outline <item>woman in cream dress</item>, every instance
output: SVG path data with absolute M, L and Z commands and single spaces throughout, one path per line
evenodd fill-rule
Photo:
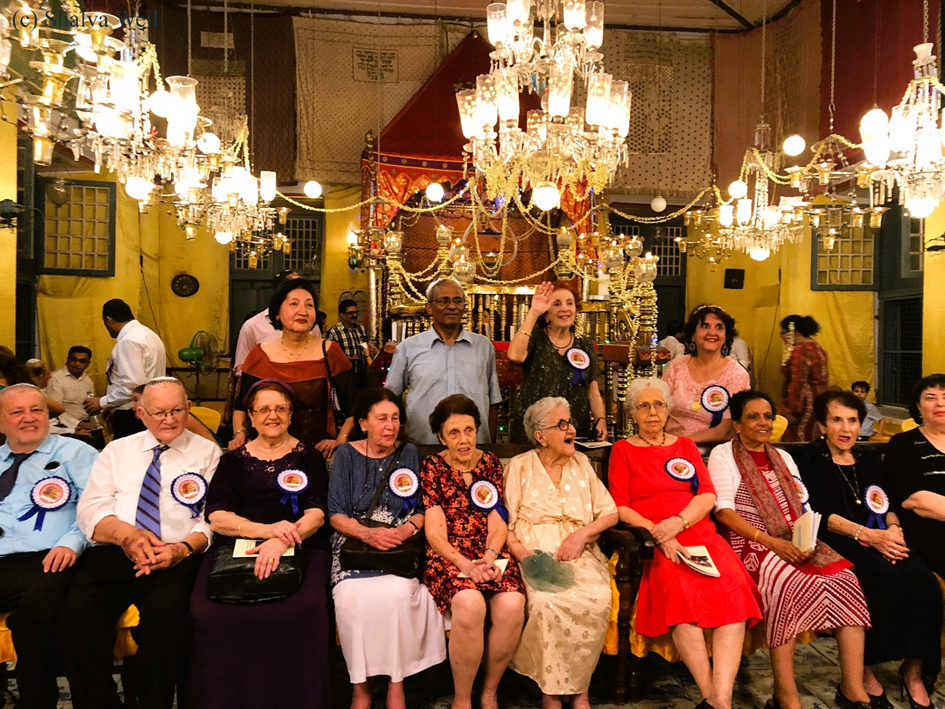
M 537 681 L 543 693 L 543 709 L 561 709 L 561 696 L 572 696 L 573 709 L 589 709 L 588 688 L 604 642 L 611 605 L 611 586 L 608 562 L 596 544 L 599 535 L 617 522 L 617 507 L 586 457 L 574 448 L 575 431 L 566 399 L 548 396 L 529 407 L 524 416 L 525 431 L 537 449 L 511 459 L 506 473 L 504 494 L 509 514 L 508 548 L 520 562 L 541 550 L 568 564 L 574 572 L 574 584 L 559 592 L 539 591 L 526 579 L 528 618 L 510 668 Z

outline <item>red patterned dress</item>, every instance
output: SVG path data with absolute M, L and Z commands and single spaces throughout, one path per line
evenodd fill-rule
M 724 534 L 756 583 L 763 597 L 766 637 L 769 647 L 778 647 L 794 639 L 799 633 L 849 626 L 870 626 L 870 617 L 862 589 L 847 560 L 821 570 L 811 564 L 795 565 L 785 561 L 762 545 L 745 539 L 731 530 L 727 530 Z M 790 528 L 795 522 L 782 489 L 765 453 L 748 451 L 765 480 Z M 735 511 L 752 526 L 763 531 L 767 529 L 743 480 L 738 486 L 735 496 Z
M 463 473 L 449 465 L 440 455 L 432 455 L 422 461 L 420 473 L 424 507 L 428 510 L 437 506 L 441 507 L 446 518 L 447 536 L 449 543 L 468 559 L 479 559 L 485 553 L 488 515 L 472 505 L 469 490 L 463 478 Z M 485 592 L 513 592 L 526 593 L 517 563 L 504 546 L 499 558 L 507 558 L 509 562 L 505 572 L 498 581 L 479 584 L 467 578 L 459 578 L 460 569 L 439 556 L 428 543 L 424 581 L 442 614 L 450 610 L 452 598 L 461 590 L 474 589 Z M 495 454 L 486 451 L 472 472 L 473 481 L 486 480 L 495 485 L 501 498 L 503 491 L 503 467 Z
M 702 628 L 713 628 L 746 621 L 753 625 L 762 618 L 755 585 L 733 550 L 717 532 L 712 521 L 706 516 L 675 537 L 682 546 L 705 546 L 721 575 L 717 579 L 700 573 L 681 563 L 673 563 L 658 549 L 646 565 L 637 599 L 636 632 L 647 637 L 658 637 L 679 624 L 694 624 Z M 679 481 L 667 472 L 666 465 L 672 458 L 684 458 L 695 467 L 699 493 L 715 493 L 714 487 L 696 446 L 691 439 L 681 437 L 668 446 L 637 447 L 626 441 L 617 441 L 612 450 L 609 467 L 609 489 L 618 507 L 629 507 L 655 524 L 680 513 L 694 497 L 690 482 Z
M 782 404 L 783 412 L 791 415 L 797 423 L 789 423 L 782 440 L 786 442 L 807 442 L 815 440 L 819 435 L 813 409 L 813 399 L 827 389 L 828 379 L 827 353 L 815 340 L 796 343 L 790 357 L 781 370 L 784 377 Z

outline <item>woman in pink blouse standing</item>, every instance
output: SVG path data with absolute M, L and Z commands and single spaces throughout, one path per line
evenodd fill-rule
M 687 437 L 698 443 L 721 442 L 732 439 L 734 431 L 728 407 L 732 394 L 751 388 L 749 374 L 737 361 L 728 356 L 732 343 L 737 336 L 734 318 L 717 305 L 700 305 L 693 310 L 684 327 L 687 355 L 673 359 L 663 373 L 663 381 L 669 386 L 674 404 L 666 428 L 668 434 Z

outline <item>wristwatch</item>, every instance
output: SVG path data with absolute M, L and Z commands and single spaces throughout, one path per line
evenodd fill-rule
M 187 558 L 195 553 L 194 548 L 185 540 L 178 542 L 187 549 L 187 553 L 184 557 Z

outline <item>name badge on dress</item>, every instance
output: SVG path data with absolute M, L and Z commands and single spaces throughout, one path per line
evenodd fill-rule
M 309 479 L 306 473 L 300 470 L 294 469 L 288 469 L 280 473 L 277 477 L 276 481 L 279 488 L 285 493 L 279 503 L 285 505 L 291 504 L 292 514 L 298 514 L 299 510 L 298 501 L 298 495 L 306 490 L 309 485 Z
M 175 500 L 182 505 L 191 509 L 191 518 L 197 518 L 202 510 L 208 487 L 206 480 L 201 474 L 190 472 L 181 475 L 174 479 L 171 485 L 171 491 Z
M 864 502 L 871 513 L 866 526 L 870 528 L 886 529 L 886 525 L 884 520 L 884 516 L 889 509 L 890 505 L 889 497 L 881 487 L 877 485 L 870 485 L 866 490 L 864 494 Z
M 695 466 L 691 461 L 681 457 L 673 457 L 666 462 L 665 469 L 668 475 L 672 478 L 681 482 L 688 482 L 694 495 L 698 493 L 699 483 Z
M 35 516 L 33 531 L 41 531 L 46 513 L 60 509 L 68 503 L 72 496 L 72 490 L 67 480 L 58 476 L 51 476 L 38 481 L 31 490 L 30 496 L 33 506 L 24 514 L 16 519 L 20 521 L 25 521 Z
M 710 428 L 716 427 L 721 423 L 723 412 L 728 408 L 731 396 L 727 389 L 720 385 L 711 385 L 704 389 L 700 398 L 701 406 L 711 413 L 712 417 L 710 424 Z

